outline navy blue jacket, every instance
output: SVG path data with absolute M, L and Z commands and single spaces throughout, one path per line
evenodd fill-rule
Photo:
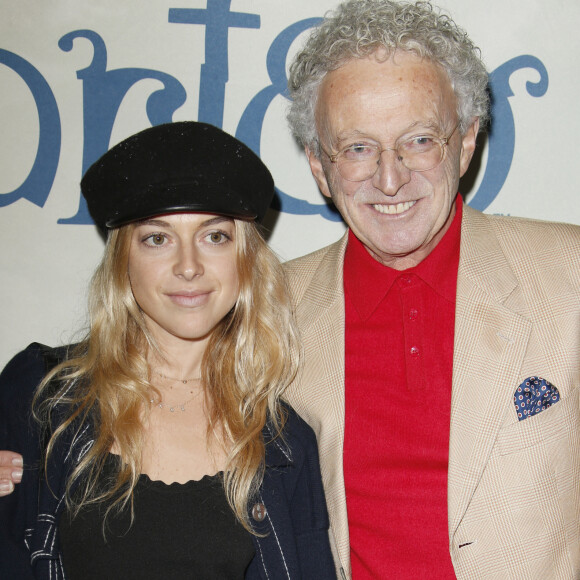
M 10 361 L 0 376 L 0 448 L 22 452 L 24 459 L 24 474 L 22 482 L 10 496 L 0 499 L 0 578 L 24 580 L 33 578 L 51 580 L 66 579 L 62 568 L 58 537 L 58 519 L 64 507 L 64 490 L 68 475 L 92 443 L 90 426 L 86 426 L 81 433 L 63 437 L 51 457 L 45 474 L 41 468 L 42 450 L 46 444 L 37 424 L 31 419 L 31 402 L 34 390 L 48 370 L 66 353 L 66 349 L 51 349 L 34 342 Z M 336 578 L 328 537 L 328 517 L 321 480 L 316 439 L 312 429 L 288 406 L 288 418 L 284 431 L 284 442 L 272 438 L 268 425 L 264 430 L 266 445 L 266 470 L 259 498 L 249 506 L 250 517 L 255 529 L 266 537 L 253 537 L 256 554 L 247 571 L 246 578 L 252 580 L 310 579 L 323 580 Z M 253 509 L 256 502 L 266 508 L 262 521 L 257 521 L 251 514 L 264 513 L 263 509 Z

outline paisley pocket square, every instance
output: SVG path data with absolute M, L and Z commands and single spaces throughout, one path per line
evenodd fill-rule
M 538 414 L 556 403 L 560 400 L 560 395 L 558 389 L 548 381 L 540 377 L 533 376 L 524 380 L 520 386 L 516 389 L 514 396 L 514 401 L 519 421 L 523 420 L 531 416 Z

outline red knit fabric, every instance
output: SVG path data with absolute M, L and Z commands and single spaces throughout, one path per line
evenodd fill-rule
M 424 579 L 435 580 L 455 578 L 449 553 L 447 518 L 447 475 L 456 288 L 459 257 L 462 202 L 458 195 L 456 216 L 446 234 L 429 256 L 414 268 L 400 272 L 383 266 L 373 259 L 361 243 L 350 233 L 344 264 L 346 329 L 346 408 L 344 465 L 353 576 L 354 580 L 375 579 Z

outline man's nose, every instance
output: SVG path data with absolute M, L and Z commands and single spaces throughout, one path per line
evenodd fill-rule
M 381 152 L 378 162 L 378 168 L 372 179 L 372 183 L 374 187 L 380 190 L 386 195 L 390 197 L 395 197 L 400 189 L 411 180 L 411 171 L 405 167 L 398 155 L 397 151 L 392 149 L 386 149 Z

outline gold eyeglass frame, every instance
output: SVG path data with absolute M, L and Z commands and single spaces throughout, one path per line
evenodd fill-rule
M 459 126 L 458 122 L 447 137 L 439 138 L 432 138 L 440 144 L 441 155 L 439 161 L 431 167 L 424 169 L 411 169 L 405 164 L 404 160 L 399 153 L 399 149 L 402 144 L 393 148 L 384 148 L 377 151 L 376 170 L 370 175 L 362 179 L 357 179 L 355 180 L 346 178 L 340 171 L 338 163 L 339 158 L 350 146 L 350 145 L 335 154 L 329 154 L 321 145 L 321 150 L 325 153 L 333 164 L 336 164 L 338 172 L 346 181 L 357 182 L 365 181 L 372 178 L 376 173 L 381 164 L 381 156 L 386 151 L 393 151 L 397 153 L 397 158 L 407 170 L 415 172 L 422 172 L 429 171 L 439 166 L 443 161 L 445 157 L 446 146 L 448 145 L 450 140 Z M 356 161 L 352 163 L 357 163 Z

